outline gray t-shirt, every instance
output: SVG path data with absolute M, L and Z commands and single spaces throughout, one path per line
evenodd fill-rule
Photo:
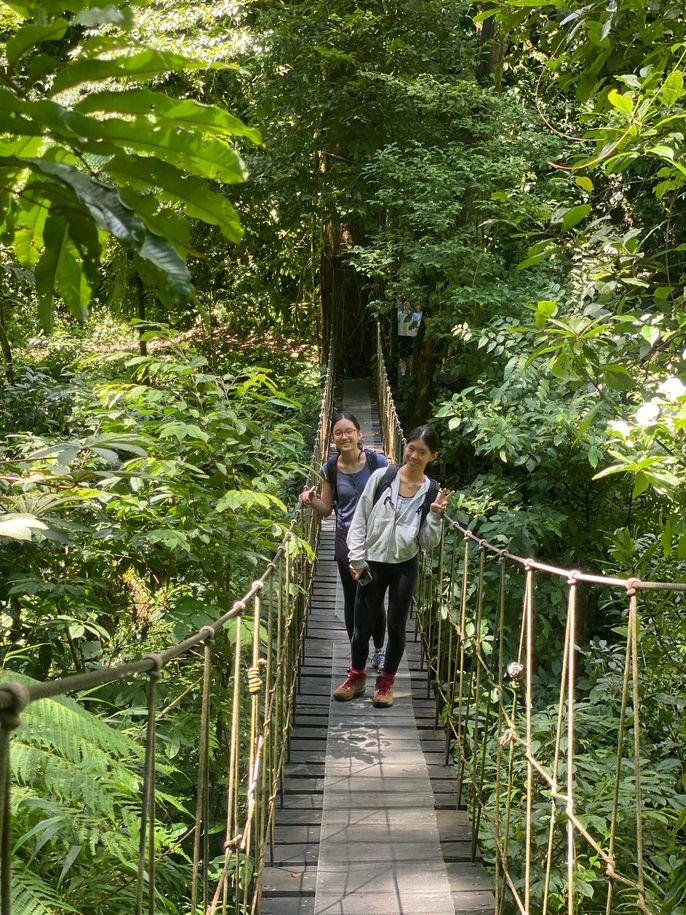
M 337 527 L 347 531 L 351 523 L 358 500 L 372 472 L 368 463 L 357 472 L 350 474 L 337 469 L 337 492 L 336 515 Z M 388 467 L 388 459 L 381 453 L 377 453 L 377 469 Z M 325 463 L 320 469 L 319 476 L 331 484 L 327 476 L 327 467 Z

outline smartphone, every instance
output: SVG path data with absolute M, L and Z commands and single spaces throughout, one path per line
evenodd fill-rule
M 358 581 L 358 584 L 363 587 L 367 585 L 373 581 L 373 577 L 369 568 L 367 567 L 362 574 Z

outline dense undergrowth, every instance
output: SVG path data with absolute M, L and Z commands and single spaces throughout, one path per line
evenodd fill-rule
M 3 523 L 0 571 L 3 581 L 0 663 L 7 677 L 41 680 L 134 659 L 177 642 L 224 613 L 260 573 L 283 536 L 311 448 L 310 429 L 318 411 L 320 372 L 306 349 L 274 343 L 223 351 L 162 328 L 146 332 L 150 355 L 140 356 L 121 332 L 76 340 L 65 334 L 49 339 L 39 357 L 15 361 L 13 383 L 5 383 L 0 400 L 5 435 L 1 453 Z M 132 680 L 91 691 L 78 703 L 68 698 L 39 702 L 27 710 L 13 746 L 15 859 L 14 863 L 15 912 L 132 912 L 135 902 L 143 735 L 147 702 L 145 681 Z M 198 660 L 194 656 L 180 662 L 160 684 L 161 708 L 179 700 L 174 713 L 159 720 L 158 895 L 163 911 L 180 912 L 189 878 L 189 851 L 197 760 Z M 228 666 L 234 626 L 228 625 L 215 645 L 214 708 L 219 721 L 228 722 Z M 218 794 L 213 819 L 225 817 L 224 802 Z

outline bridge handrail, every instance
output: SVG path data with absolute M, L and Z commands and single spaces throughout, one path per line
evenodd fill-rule
M 593 852 L 605 867 L 603 910 L 610 915 L 616 895 L 629 892 L 618 904 L 632 904 L 645 915 L 656 915 L 647 898 L 642 794 L 639 617 L 638 592 L 686 592 L 686 583 L 644 580 L 584 572 L 517 555 L 486 540 L 448 514 L 440 546 L 422 561 L 416 605 L 422 652 L 433 690 L 442 705 L 446 732 L 445 763 L 453 750 L 457 758 L 460 799 L 466 791 L 474 822 L 473 859 L 477 856 L 477 839 L 487 823 L 491 831 L 480 835 L 493 849 L 497 915 L 502 915 L 506 901 L 524 915 L 534 912 L 551 913 L 554 849 L 565 849 L 566 865 L 566 912 L 571 915 L 577 912 L 578 863 L 581 846 Z M 578 809 L 575 766 L 577 730 L 580 718 L 576 703 L 578 605 L 580 588 L 585 585 L 624 590 L 626 597 L 626 638 L 619 704 L 614 721 L 617 731 L 612 789 L 604 799 L 610 812 L 608 841 L 594 835 L 598 828 L 583 824 L 584 812 Z M 534 673 L 536 666 L 537 633 L 534 620 L 534 600 L 537 573 L 563 578 L 568 590 L 554 728 L 548 736 L 555 749 L 552 758 L 543 759 L 534 744 Z M 404 438 L 387 377 L 380 328 L 377 333 L 377 386 L 382 433 L 389 455 L 399 462 Z M 635 804 L 635 857 L 627 862 L 625 849 L 617 847 L 620 783 L 629 769 Z M 547 846 L 544 871 L 534 890 L 533 802 L 548 803 Z M 523 815 L 512 807 L 513 783 L 511 777 L 518 763 L 525 779 L 516 786 L 524 807 Z M 509 846 L 516 817 L 524 845 L 523 859 L 515 860 Z M 487 576 L 489 562 L 496 562 L 500 572 Z M 487 797 L 486 780 L 496 785 Z
M 0 915 L 11 915 L 10 818 L 11 732 L 19 726 L 22 712 L 29 704 L 148 674 L 148 708 L 145 727 L 145 755 L 135 915 L 155 914 L 155 734 L 157 717 L 157 682 L 165 666 L 202 645 L 204 652 L 200 718 L 199 759 L 192 861 L 191 912 L 202 900 L 203 912 L 228 911 L 258 911 L 266 841 L 273 850 L 274 803 L 280 786 L 299 675 L 302 642 L 306 632 L 306 610 L 313 579 L 312 562 L 319 531 L 319 516 L 298 506 L 282 542 L 260 577 L 224 614 L 189 637 L 159 652 L 149 653 L 135 661 L 28 685 L 10 680 L 0 680 Z M 227 819 L 224 868 L 211 899 L 206 862 L 209 862 L 209 725 L 212 642 L 230 620 L 238 620 L 234 647 L 231 737 L 227 782 Z M 335 379 L 335 347 L 331 341 L 316 435 L 307 479 L 314 480 L 327 455 Z M 242 709 L 249 702 L 249 759 L 241 760 L 238 746 Z M 250 642 L 242 642 L 240 619 L 250 614 L 254 623 Z M 267 645 L 261 645 L 260 625 L 267 627 Z M 243 783 L 246 797 L 242 812 L 238 789 Z M 311 547 L 308 558 L 298 543 L 303 540 Z M 250 654 L 250 664 L 244 665 L 241 654 Z M 247 679 L 246 698 L 240 683 Z

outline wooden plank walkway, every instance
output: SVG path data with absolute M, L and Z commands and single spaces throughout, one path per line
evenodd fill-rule
M 410 633 L 406 654 L 397 678 L 396 701 L 391 709 L 374 709 L 370 702 L 374 679 L 369 674 L 367 694 L 349 703 L 332 702 L 331 692 L 344 676 L 349 660 L 349 644 L 343 622 L 342 601 L 333 554 L 334 518 L 323 522 L 290 756 L 284 784 L 284 808 L 278 810 L 274 861 L 264 870 L 262 915 L 389 915 L 434 913 L 438 915 L 486 915 L 495 911 L 490 878 L 479 861 L 471 863 L 471 828 L 466 811 L 457 807 L 455 768 L 443 765 L 444 733 L 435 729 L 435 702 L 427 696 L 426 674 L 419 667 L 419 644 Z M 364 382 L 344 382 L 342 404 L 360 418 L 367 447 L 379 447 L 378 422 Z

